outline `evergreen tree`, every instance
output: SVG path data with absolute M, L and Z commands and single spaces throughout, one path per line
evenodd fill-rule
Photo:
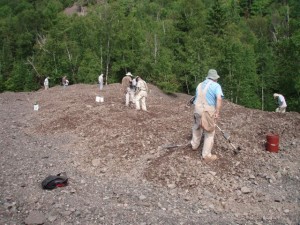
M 227 23 L 227 17 L 225 9 L 221 4 L 220 0 L 215 0 L 215 2 L 211 9 L 210 8 L 209 14 L 207 20 L 207 27 L 209 32 L 213 35 L 220 36 L 224 34 Z

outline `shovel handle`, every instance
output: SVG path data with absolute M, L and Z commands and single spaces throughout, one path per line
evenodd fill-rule
M 216 124 L 216 126 L 221 132 L 225 138 L 226 140 L 227 138 L 224 131 Z
M 220 130 L 223 135 L 223 137 L 227 140 L 234 150 L 235 151 L 237 151 L 237 149 L 231 142 L 223 130 L 216 124 L 216 127 Z

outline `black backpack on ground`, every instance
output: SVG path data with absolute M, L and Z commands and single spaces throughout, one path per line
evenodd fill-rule
M 42 188 L 44 189 L 51 190 L 57 187 L 61 187 L 69 185 L 68 184 L 68 176 L 67 178 L 66 173 L 60 173 L 55 176 L 51 175 L 45 178 L 42 182 Z

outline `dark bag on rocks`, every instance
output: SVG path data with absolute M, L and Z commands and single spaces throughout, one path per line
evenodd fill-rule
M 44 189 L 51 190 L 57 187 L 62 187 L 68 185 L 68 179 L 66 175 L 66 173 L 60 173 L 55 176 L 51 175 L 45 178 L 42 182 L 42 188 Z

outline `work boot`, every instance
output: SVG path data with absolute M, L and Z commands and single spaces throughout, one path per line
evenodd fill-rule
M 199 146 L 196 147 L 192 145 L 192 142 L 190 142 L 188 146 L 191 147 L 192 152 L 193 151 L 197 151 Z
M 217 155 L 213 155 L 213 154 L 209 157 L 205 157 L 204 160 L 206 162 L 210 162 L 214 161 L 218 159 Z

